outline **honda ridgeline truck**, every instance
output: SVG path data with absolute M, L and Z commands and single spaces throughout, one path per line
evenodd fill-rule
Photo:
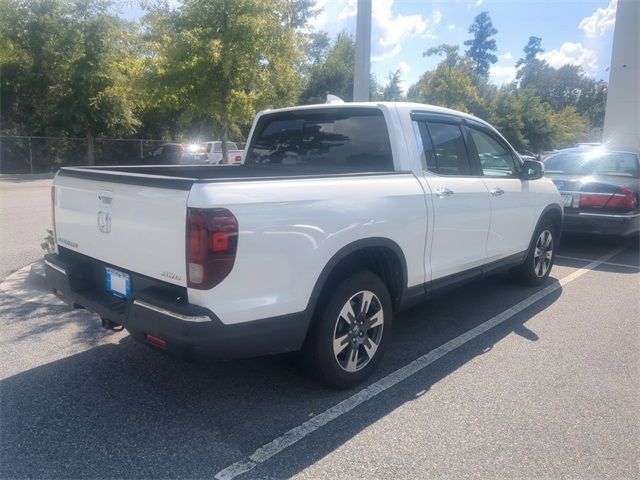
M 332 386 L 349 387 L 362 381 L 373 372 L 390 340 L 393 314 L 449 287 L 507 268 L 529 285 L 544 283 L 554 262 L 563 215 L 561 198 L 552 181 L 544 178 L 541 162 L 522 161 L 505 139 L 487 123 L 467 114 L 423 104 L 401 103 L 347 103 L 298 107 L 258 113 L 251 131 L 243 166 L 133 166 L 61 168 L 54 179 L 52 191 L 56 252 L 46 256 L 46 276 L 54 292 L 71 304 L 99 314 L 105 327 L 123 327 L 136 339 L 175 354 L 233 358 L 302 350 L 323 379 Z

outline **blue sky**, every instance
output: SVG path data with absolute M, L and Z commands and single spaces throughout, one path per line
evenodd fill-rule
M 522 49 L 531 35 L 541 37 L 545 52 L 541 55 L 553 66 L 558 67 L 566 63 L 580 64 L 592 78 L 607 80 L 612 46 L 616 0 L 373 0 L 371 69 L 381 83 L 385 84 L 390 71 L 400 68 L 403 73 L 403 88 L 415 82 L 423 72 L 434 67 L 438 61 L 437 57 L 423 58 L 422 52 L 441 43 L 459 44 L 464 51 L 463 41 L 469 38 L 468 27 L 479 12 L 488 11 L 498 32 L 495 37 L 497 43 L 499 60 L 492 68 L 490 79 L 497 85 L 513 80 L 515 76 L 515 63 L 523 54 Z M 332 35 L 345 31 L 355 35 L 355 20 L 357 0 L 317 0 L 317 6 L 323 9 L 310 23 L 310 29 L 325 31 Z M 140 16 L 139 8 L 130 7 L 122 12 L 128 19 Z

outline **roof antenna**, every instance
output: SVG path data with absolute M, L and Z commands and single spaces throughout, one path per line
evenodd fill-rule
M 343 104 L 344 102 L 340 97 L 330 94 L 328 94 L 326 100 L 326 104 Z

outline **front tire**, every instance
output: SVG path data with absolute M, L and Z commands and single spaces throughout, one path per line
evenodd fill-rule
M 305 349 L 305 353 L 313 368 L 327 385 L 335 388 L 344 389 L 352 387 L 362 382 L 371 375 L 379 363 L 390 338 L 392 321 L 392 308 L 390 295 L 383 281 L 373 273 L 364 271 L 357 273 L 341 281 L 329 296 L 325 305 L 318 313 Z
M 530 286 L 538 286 L 544 283 L 549 276 L 555 260 L 557 240 L 557 232 L 553 223 L 547 220 L 543 220 L 534 233 L 533 242 L 524 263 L 513 270 L 516 278 L 524 284 Z

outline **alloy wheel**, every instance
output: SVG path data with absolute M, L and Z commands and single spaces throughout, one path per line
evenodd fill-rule
M 379 298 L 372 291 L 364 290 L 353 295 L 344 305 L 339 314 L 334 328 L 333 351 L 336 362 L 345 371 L 351 373 L 359 370 L 366 366 L 374 357 L 381 341 L 384 325 L 384 312 Z
M 553 256 L 553 234 L 548 230 L 543 230 L 538 237 L 535 247 L 533 259 L 534 263 L 534 271 L 537 277 L 541 278 L 544 277 L 551 267 Z

